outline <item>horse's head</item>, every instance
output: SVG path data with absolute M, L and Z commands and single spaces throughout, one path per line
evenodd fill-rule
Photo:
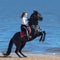
M 39 12 L 34 10 L 30 17 L 31 18 L 34 20 L 37 20 L 42 21 L 43 19 L 43 18 Z

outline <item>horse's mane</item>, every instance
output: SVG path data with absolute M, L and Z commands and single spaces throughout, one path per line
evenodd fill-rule
M 38 13 L 39 15 L 38 11 L 36 11 L 34 10 L 30 17 L 30 19 L 34 18 L 35 15 L 36 17 Z
M 33 11 L 33 12 L 28 20 L 29 20 L 29 25 L 33 25 L 31 24 L 37 25 L 38 23 L 37 14 L 39 13 L 37 11 Z

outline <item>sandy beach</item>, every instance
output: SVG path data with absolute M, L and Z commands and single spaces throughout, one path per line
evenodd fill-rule
M 52 55 L 46 55 L 34 56 L 29 56 L 25 58 L 23 57 L 24 58 L 19 58 L 19 57 L 15 55 L 16 56 L 12 56 L 4 57 L 0 56 L 0 60 L 60 60 L 60 55 L 54 55 L 50 54 Z

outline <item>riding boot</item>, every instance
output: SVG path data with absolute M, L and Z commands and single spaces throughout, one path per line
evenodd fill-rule
M 26 31 L 26 36 L 28 40 L 32 38 L 31 37 L 28 33 L 28 31 Z

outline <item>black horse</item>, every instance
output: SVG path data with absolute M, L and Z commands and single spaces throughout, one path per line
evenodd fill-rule
M 38 25 L 38 21 L 42 21 L 43 19 L 39 12 L 35 11 L 31 14 L 31 15 L 29 19 L 29 26 L 30 26 L 32 31 L 30 35 L 32 36 L 32 38 L 28 40 L 27 41 L 26 37 L 24 37 L 22 38 L 20 34 L 22 32 L 19 32 L 15 33 L 13 37 L 11 39 L 6 53 L 3 53 L 3 54 L 6 58 L 9 54 L 10 55 L 13 44 L 15 44 L 16 48 L 15 52 L 20 58 L 21 56 L 17 53 L 19 52 L 23 57 L 27 57 L 22 53 L 22 50 L 24 47 L 26 43 L 27 42 L 31 41 L 36 38 L 36 37 L 41 36 L 39 41 L 44 41 L 45 39 L 45 35 L 46 35 L 45 31 L 41 31 L 39 26 Z

